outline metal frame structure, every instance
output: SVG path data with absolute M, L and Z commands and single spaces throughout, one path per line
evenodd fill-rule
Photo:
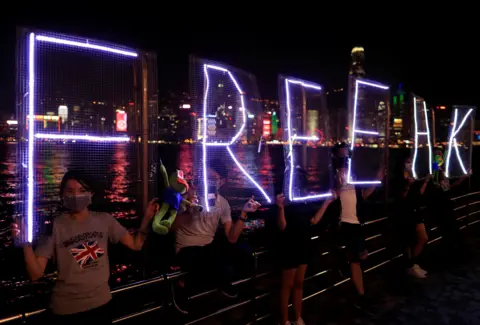
M 350 135 L 349 137 L 351 142 L 350 149 L 352 152 L 352 156 L 349 160 L 349 164 L 347 180 L 348 184 L 365 185 L 379 185 L 383 183 L 378 180 L 366 180 L 354 181 L 351 176 L 351 167 L 353 159 L 353 151 L 355 147 L 355 134 L 365 134 L 378 135 L 380 134 L 376 131 L 357 129 L 357 124 L 356 122 L 357 116 L 358 97 L 359 85 L 367 86 L 384 90 L 386 91 L 385 98 L 386 111 L 385 140 L 385 146 L 384 150 L 386 150 L 384 160 L 385 167 L 388 167 L 389 157 L 389 148 L 390 130 L 389 126 L 390 114 L 390 87 L 386 85 L 370 80 L 354 76 L 350 76 L 349 81 L 348 105 L 349 111 L 349 125 Z M 388 177 L 385 186 L 388 190 Z M 353 123 L 350 125 L 350 120 Z
M 35 141 L 41 139 L 65 140 L 64 139 L 106 143 L 131 141 L 130 136 L 105 136 L 78 134 L 41 133 L 35 131 L 35 104 L 38 91 L 37 80 L 40 79 L 37 69 L 37 48 L 43 44 L 52 44 L 59 45 L 72 50 L 78 49 L 97 52 L 104 52 L 114 55 L 131 58 L 134 74 L 134 97 L 135 126 L 133 130 L 136 134 L 130 134 L 140 149 L 137 150 L 137 158 L 140 163 L 138 177 L 142 182 L 141 206 L 139 210 L 144 211 L 148 205 L 149 185 L 149 153 L 148 148 L 149 132 L 149 95 L 152 91 L 152 87 L 156 87 L 156 74 L 150 77 L 151 65 L 156 66 L 156 54 L 133 50 L 116 46 L 100 41 L 25 28 L 19 28 L 17 32 L 18 39 L 17 50 L 17 99 L 23 104 L 18 107 L 17 118 L 21 121 L 27 121 L 28 129 L 22 127 L 24 122 L 20 122 L 19 127 L 18 137 L 28 140 L 26 146 L 18 145 L 17 156 L 19 166 L 25 166 L 25 168 L 20 167 L 21 179 L 26 188 L 20 213 L 26 216 L 27 233 L 25 241 L 32 242 L 34 238 L 35 200 Z M 141 72 L 141 95 L 139 95 L 140 87 L 137 87 L 136 72 L 137 67 Z M 27 80 L 22 79 L 25 71 Z
M 419 136 L 426 136 L 428 144 L 429 150 L 429 173 L 431 176 L 433 166 L 432 159 L 433 159 L 431 135 L 428 116 L 428 111 L 426 102 L 423 97 L 418 96 L 412 93 L 411 96 L 411 100 L 413 105 L 411 105 L 412 113 L 414 118 L 414 122 L 412 125 L 414 129 L 413 131 L 414 135 L 414 153 L 412 165 L 413 176 L 415 179 L 419 179 L 416 172 L 416 163 L 418 152 L 418 140 Z M 420 127 L 418 121 L 417 113 L 422 110 L 425 118 L 425 127 L 426 131 L 418 131 Z M 417 99 L 424 104 L 419 108 L 417 104 Z

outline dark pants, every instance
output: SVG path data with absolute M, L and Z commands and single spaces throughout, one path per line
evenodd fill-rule
M 112 322 L 112 316 L 110 306 L 110 302 L 104 305 L 84 312 L 66 315 L 61 315 L 51 314 L 51 322 L 48 324 L 63 325 L 83 325 L 91 323 L 102 325 L 111 324 Z
M 442 237 L 442 242 L 446 247 L 447 251 L 451 251 L 460 250 L 464 248 L 462 236 L 456 216 L 454 212 L 454 207 L 450 200 L 444 199 L 443 200 L 439 200 L 432 210 L 433 210 L 434 215 Z
M 221 288 L 230 285 L 233 277 L 233 269 L 231 259 L 233 248 L 231 244 L 223 240 L 221 241 L 215 241 L 210 244 L 203 246 L 195 246 L 185 247 L 180 250 L 177 255 L 177 262 L 182 271 L 188 272 L 185 278 L 185 287 L 191 294 L 192 288 L 197 288 L 201 285 L 208 284 L 211 286 L 217 286 Z

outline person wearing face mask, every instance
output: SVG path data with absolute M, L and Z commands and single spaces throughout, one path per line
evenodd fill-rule
M 361 189 L 357 189 L 354 184 L 350 184 L 347 180 L 348 167 L 350 155 L 349 146 L 345 143 L 337 143 L 332 150 L 332 162 L 335 173 L 335 188 L 338 199 L 336 203 L 337 210 L 339 210 L 340 222 L 339 232 L 340 242 L 345 248 L 350 268 L 351 279 L 356 291 L 356 297 L 354 301 L 354 307 L 363 310 L 368 313 L 371 307 L 368 298 L 366 300 L 363 277 L 363 272 L 361 266 L 361 262 L 367 258 L 368 253 L 362 228 L 361 218 L 362 214 L 360 210 L 362 206 L 362 202 L 368 198 L 374 191 L 376 187 L 372 187 Z M 385 171 L 382 167 L 378 172 L 377 179 L 380 180 L 385 176 Z
M 106 213 L 102 213 L 89 210 L 93 194 L 91 185 L 86 176 L 77 171 L 69 171 L 63 177 L 60 187 L 60 195 L 63 206 L 67 211 L 53 221 L 53 233 L 38 244 L 35 250 L 28 244 L 24 245 L 24 257 L 28 273 L 32 280 L 38 280 L 43 276 L 48 260 L 54 259 L 58 270 L 58 277 L 54 286 L 51 301 L 52 323 L 57 324 L 83 324 L 94 320 L 96 324 L 110 324 L 112 320 L 109 308 L 109 302 L 112 298 L 108 282 L 110 273 L 108 255 L 108 244 L 120 242 L 129 248 L 137 251 L 141 250 L 146 237 L 148 227 L 155 213 L 156 206 L 153 199 L 149 204 L 146 213 L 141 223 L 140 229 L 135 236 L 131 235 L 114 217 Z M 22 225 L 14 224 L 13 229 L 14 235 L 18 236 L 23 229 Z
M 221 293 L 228 298 L 237 298 L 237 292 L 231 283 L 233 272 L 231 264 L 231 245 L 236 243 L 244 228 L 244 223 L 247 219 L 249 212 L 254 212 L 259 208 L 260 204 L 252 199 L 248 200 L 243 208 L 240 217 L 234 222 L 232 221 L 230 205 L 226 199 L 220 194 L 228 176 L 228 172 L 225 165 L 220 160 L 213 160 L 208 169 L 208 205 L 211 211 L 188 211 L 178 219 L 181 220 L 172 226 L 176 234 L 176 261 L 182 270 L 187 272 L 186 276 L 172 287 L 173 301 L 177 310 L 184 314 L 189 314 L 189 298 L 192 294 L 193 286 L 213 280 L 219 287 Z M 197 199 L 195 192 L 196 187 L 194 183 L 188 194 L 192 202 L 199 201 L 200 205 L 207 206 L 203 198 Z M 226 241 L 214 236 L 222 223 Z
M 417 278 L 426 278 L 427 272 L 418 265 L 418 259 L 428 239 L 424 221 L 424 202 L 423 197 L 432 175 L 420 180 L 415 180 L 413 176 L 412 165 L 412 158 L 408 155 L 401 159 L 395 176 L 398 184 L 393 187 L 397 190 L 397 198 L 402 244 L 405 249 L 404 255 L 406 268 L 408 274 Z

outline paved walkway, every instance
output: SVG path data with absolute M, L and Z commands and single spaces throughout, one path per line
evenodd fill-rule
M 474 237 L 469 242 L 472 251 L 468 261 L 458 261 L 446 264 L 442 258 L 431 250 L 430 260 L 424 263 L 425 268 L 430 270 L 428 280 L 418 280 L 402 276 L 397 267 L 393 265 L 366 276 L 366 283 L 375 304 L 375 316 L 370 316 L 353 308 L 348 297 L 351 287 L 350 282 L 335 290 L 305 303 L 304 308 L 305 320 L 308 325 L 326 324 L 331 325 L 361 324 L 410 325 L 451 325 L 480 324 L 480 237 Z M 435 249 L 439 255 L 441 250 Z

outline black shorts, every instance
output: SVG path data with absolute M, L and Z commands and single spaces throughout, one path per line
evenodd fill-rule
M 340 241 L 342 245 L 345 245 L 346 249 L 347 257 L 350 262 L 360 262 L 367 251 L 366 246 L 365 240 L 362 227 L 360 224 L 353 224 L 341 222 L 340 227 Z
M 301 265 L 309 264 L 312 256 L 312 245 L 309 237 L 308 240 L 295 241 L 283 241 L 276 247 L 275 252 L 277 263 L 280 269 L 285 270 L 297 268 Z
M 424 223 L 425 207 L 421 207 L 417 208 L 407 209 L 402 209 L 397 217 L 399 222 L 397 223 L 399 232 L 400 240 L 404 245 L 409 246 L 415 244 L 417 239 L 416 230 L 417 225 Z

